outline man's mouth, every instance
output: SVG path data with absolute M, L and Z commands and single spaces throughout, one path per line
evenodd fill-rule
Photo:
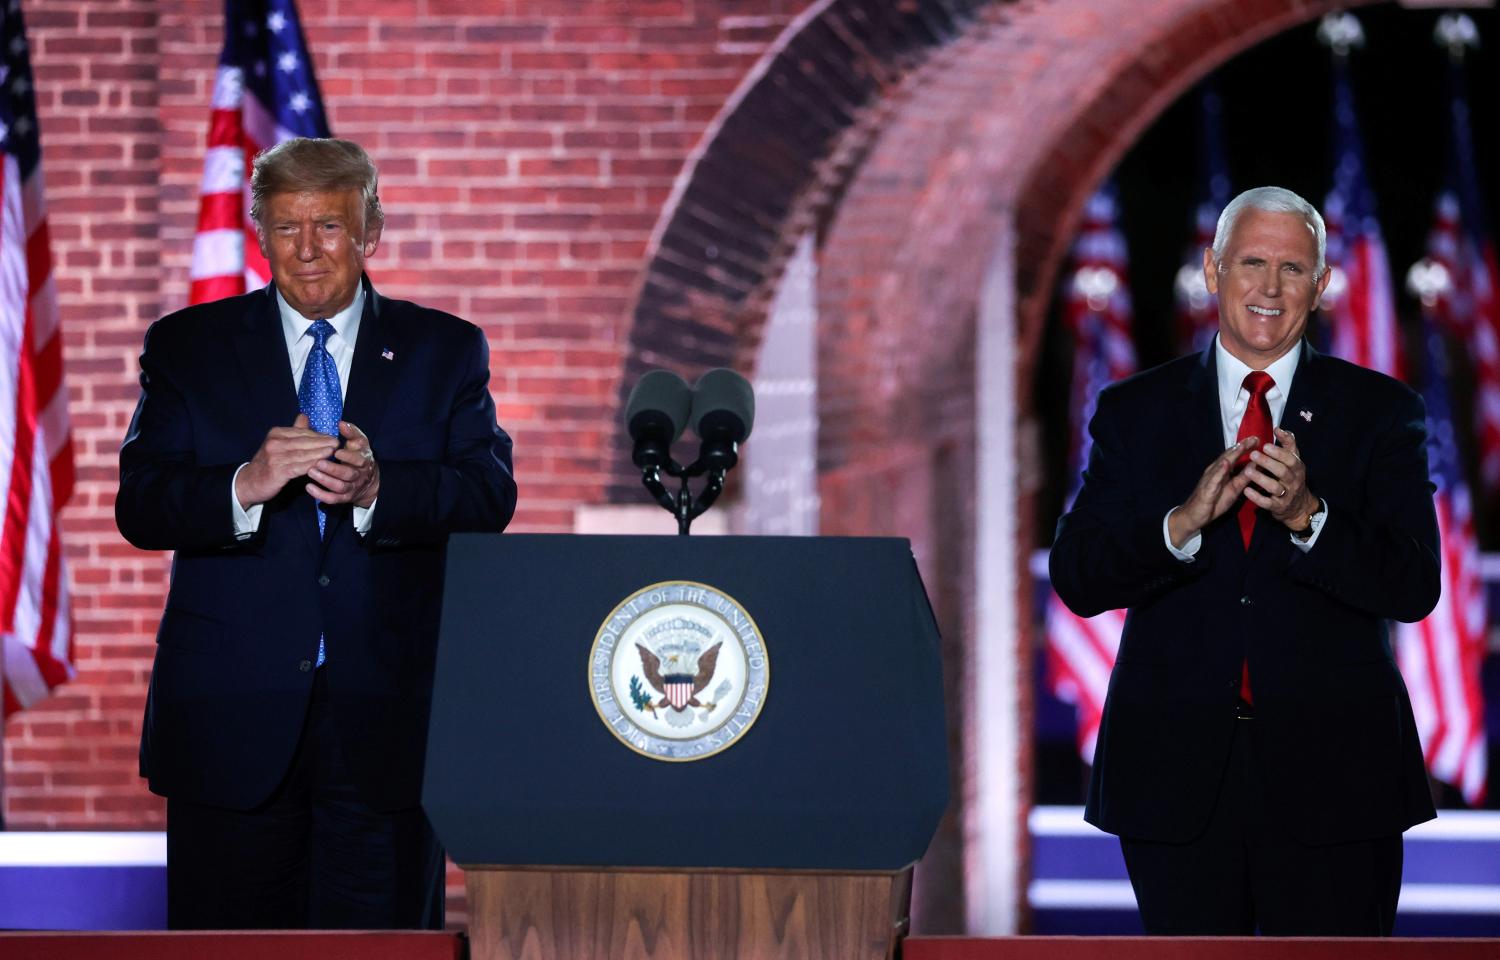
M 1266 308 L 1253 305 L 1249 305 L 1247 309 L 1254 314 L 1267 317 L 1275 317 L 1279 316 L 1284 312 L 1280 309 Z

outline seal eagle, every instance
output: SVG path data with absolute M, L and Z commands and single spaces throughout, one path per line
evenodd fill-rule
M 701 654 L 696 661 L 696 673 L 680 672 L 677 662 L 670 663 L 668 669 L 672 672 L 664 674 L 661 659 L 644 645 L 637 643 L 647 682 L 652 688 L 663 695 L 660 701 L 651 705 L 652 712 L 659 708 L 671 707 L 679 711 L 684 711 L 690 707 L 706 707 L 712 709 L 716 704 L 700 702 L 697 697 L 710 683 L 715 673 L 718 654 L 722 645 L 720 641 Z M 671 661 L 677 661 L 679 657 L 673 656 Z

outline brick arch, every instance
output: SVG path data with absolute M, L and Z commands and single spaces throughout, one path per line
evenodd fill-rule
M 631 311 L 620 403 L 645 369 L 664 366 L 688 374 L 722 364 L 746 368 L 775 286 L 798 239 L 834 201 L 887 116 L 884 104 L 910 73 L 969 29 L 979 11 L 995 0 L 816 0 L 778 37 L 714 121 L 685 166 L 655 230 Z M 639 477 L 629 466 L 626 443 L 617 444 L 609 499 L 627 502 L 639 501 Z
M 867 8 L 953 11 L 956 3 L 814 4 L 764 62 L 770 65 L 725 112 L 668 206 L 632 317 L 625 383 L 655 363 L 687 370 L 750 355 L 784 254 L 809 224 L 821 224 L 819 293 L 819 469 L 825 533 L 911 536 L 944 628 L 961 803 L 964 827 L 940 836 L 929 858 L 928 928 L 1010 932 L 1023 925 L 1024 820 L 1030 761 L 1022 731 L 1029 728 L 1031 582 L 1025 564 L 1036 521 L 1031 504 L 1039 478 L 1031 397 L 1037 348 L 1058 266 L 1087 196 L 1153 120 L 1204 75 L 1247 48 L 1330 11 L 1375 2 L 1336 0 L 992 0 L 965 5 L 948 30 L 894 58 L 889 83 L 870 83 L 857 103 L 815 85 L 781 101 L 770 75 L 793 79 L 826 55 L 825 18 Z M 776 126 L 762 94 L 785 106 L 826 94 L 851 118 L 841 132 L 760 152 L 754 136 Z M 749 234 L 731 217 L 706 216 L 696 206 L 719 190 L 741 198 L 757 164 L 767 159 L 789 174 Z M 976 743 L 980 674 L 1001 660 L 1007 673 L 1004 767 Z M 1009 552 L 1010 579 L 997 581 L 985 571 L 997 552 Z M 844 62 L 874 71 L 879 58 L 855 57 Z M 995 513 L 1009 514 L 997 545 Z M 1008 499 L 988 497 L 998 476 Z M 939 904 L 966 904 L 965 917 Z M 997 630 L 995 608 L 1012 620 Z M 995 409 L 1011 421 L 997 431 Z

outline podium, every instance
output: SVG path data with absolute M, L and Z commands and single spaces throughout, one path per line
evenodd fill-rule
M 468 877 L 471 950 L 475 960 L 802 957 L 856 960 L 890 958 L 906 926 L 912 865 L 924 853 L 948 801 L 948 765 L 937 629 L 907 541 L 900 539 L 478 535 L 453 536 L 449 547 L 423 800 L 436 832 Z

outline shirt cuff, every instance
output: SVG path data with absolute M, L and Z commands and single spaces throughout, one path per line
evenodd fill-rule
M 353 518 L 356 533 L 362 536 L 368 534 L 372 521 L 373 513 L 378 502 L 378 498 L 367 507 L 353 506 Z
M 1202 532 L 1194 534 L 1180 550 L 1172 542 L 1169 527 L 1170 517 L 1176 508 L 1172 509 L 1164 517 L 1162 526 L 1164 543 L 1173 556 L 1180 561 L 1192 563 L 1202 544 Z
M 1326 501 L 1320 499 L 1320 509 L 1309 517 L 1310 533 L 1306 540 L 1300 539 L 1294 535 L 1290 535 L 1292 544 L 1304 553 L 1309 552 L 1319 537 L 1322 529 L 1326 522 L 1329 511 Z
M 249 539 L 257 531 L 263 508 L 263 504 L 257 504 L 247 508 L 243 507 L 240 503 L 235 492 L 237 478 L 239 474 L 249 463 L 244 463 L 236 470 L 231 480 L 231 499 L 234 527 L 236 539 L 241 540 Z

